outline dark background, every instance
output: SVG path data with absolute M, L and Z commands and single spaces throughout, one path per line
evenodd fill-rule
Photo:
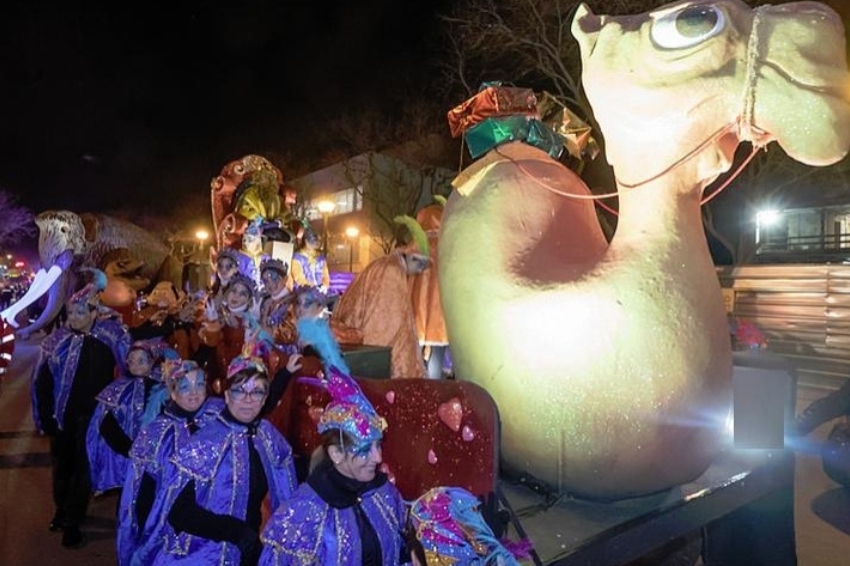
M 419 90 L 436 76 L 427 63 L 435 51 L 436 10 L 449 4 L 450 0 L 312 0 L 182 1 L 159 4 L 124 2 L 19 2 L 4 2 L 0 22 L 0 188 L 19 196 L 19 202 L 37 212 L 53 208 L 68 208 L 79 212 L 137 209 L 154 214 L 193 194 L 208 203 L 209 181 L 229 161 L 251 152 L 297 160 L 327 150 L 328 141 L 318 142 L 329 118 L 358 109 L 365 101 L 374 100 L 391 112 L 403 93 Z M 273 159 L 287 176 L 288 164 Z

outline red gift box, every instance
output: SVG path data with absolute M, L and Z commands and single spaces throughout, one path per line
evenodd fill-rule
M 452 137 L 458 137 L 470 127 L 490 117 L 521 114 L 537 117 L 537 98 L 532 89 L 497 85 L 483 88 L 476 95 L 449 111 L 447 117 Z

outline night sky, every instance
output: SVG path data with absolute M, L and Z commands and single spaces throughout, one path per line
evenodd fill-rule
M 450 0 L 308 0 L 183 1 L 164 3 L 4 2 L 0 36 L 0 140 L 0 187 L 20 196 L 20 202 L 36 211 L 64 207 L 81 212 L 111 210 L 177 200 L 188 194 L 208 195 L 210 180 L 226 162 L 248 153 L 297 156 L 323 150 L 315 141 L 324 120 L 374 98 L 384 105 L 397 104 L 398 95 L 434 79 L 434 72 L 425 65 L 436 43 L 429 39 L 438 25 L 435 10 L 446 6 Z

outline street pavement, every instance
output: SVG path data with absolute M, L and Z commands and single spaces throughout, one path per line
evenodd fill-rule
M 60 545 L 61 533 L 51 533 L 46 529 L 53 512 L 50 485 L 50 459 L 48 441 L 35 432 L 30 410 L 29 383 L 31 369 L 37 358 L 38 338 L 29 341 L 18 341 L 12 363 L 0 387 L 0 566 L 59 566 L 82 564 L 90 566 L 114 565 L 116 561 L 114 540 L 117 494 L 111 493 L 93 498 L 89 510 L 89 517 L 83 529 L 87 542 L 81 549 L 67 550 Z M 818 452 L 819 444 L 830 430 L 830 423 L 815 431 L 798 447 L 795 490 L 798 561 L 801 566 L 842 566 L 850 563 L 850 491 L 842 489 L 823 473 Z M 829 391 L 803 385 L 798 390 L 798 409 Z

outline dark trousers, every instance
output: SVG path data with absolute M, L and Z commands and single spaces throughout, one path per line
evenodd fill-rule
M 86 432 L 90 418 L 86 417 L 67 419 L 66 427 L 51 437 L 51 452 L 53 459 L 53 496 L 57 515 L 64 518 L 67 526 L 79 526 L 85 518 L 90 498 L 91 485 L 88 458 L 86 447 Z

